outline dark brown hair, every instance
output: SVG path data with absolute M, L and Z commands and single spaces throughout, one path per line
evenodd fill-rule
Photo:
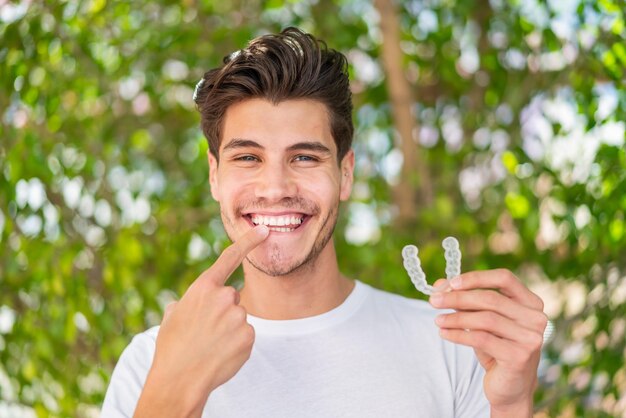
M 262 98 L 275 103 L 291 99 L 310 99 L 319 101 L 326 106 L 329 117 L 331 132 L 337 147 L 337 154 L 339 163 L 350 148 L 354 130 L 352 120 L 352 103 L 349 85 L 347 60 L 343 54 L 327 47 L 325 43 L 296 28 L 288 27 L 280 33 L 261 36 L 250 41 L 247 47 L 224 58 L 223 65 L 205 73 L 194 94 L 194 99 L 201 116 L 201 128 L 209 143 L 210 152 L 219 160 L 218 153 L 224 116 L 229 106 L 247 99 Z

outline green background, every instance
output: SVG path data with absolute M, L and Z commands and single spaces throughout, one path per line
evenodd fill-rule
M 419 246 L 423 267 L 431 281 L 444 273 L 442 239 L 450 234 L 459 238 L 463 252 L 463 270 L 507 267 L 543 298 L 557 331 L 545 347 L 536 399 L 537 416 L 626 417 L 626 225 L 625 77 L 626 35 L 623 1 L 476 1 L 430 0 L 396 2 L 393 28 L 401 40 L 390 46 L 377 11 L 385 3 L 355 0 L 110 2 L 96 1 L 0 2 L 0 416 L 97 416 L 114 363 L 133 335 L 159 323 L 165 304 L 181 295 L 228 243 L 207 183 L 206 143 L 190 96 L 201 75 L 254 36 L 296 25 L 319 36 L 349 57 L 355 105 L 356 182 L 352 200 L 344 205 L 335 237 L 343 273 L 381 288 L 420 299 L 402 268 L 400 248 L 412 242 Z M 399 46 L 402 79 L 410 85 L 412 136 L 398 134 L 385 75 L 388 67 L 381 50 Z M 419 166 L 400 168 L 407 145 L 419 155 Z

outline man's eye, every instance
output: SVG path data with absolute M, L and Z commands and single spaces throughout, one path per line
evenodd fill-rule
M 319 160 L 316 157 L 308 155 L 299 155 L 294 158 L 295 161 L 310 162 L 314 162 Z
M 248 162 L 253 162 L 258 161 L 258 158 L 252 155 L 241 155 L 243 156 L 236 157 L 235 160 L 239 161 Z

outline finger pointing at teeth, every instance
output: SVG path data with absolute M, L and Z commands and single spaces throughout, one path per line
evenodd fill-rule
M 154 359 L 141 396 L 138 402 L 135 416 L 155 416 L 152 412 L 156 399 L 166 399 L 174 393 L 167 384 L 175 382 L 174 387 L 183 394 L 190 394 L 190 400 L 198 409 L 206 403 L 207 395 L 234 376 L 250 356 L 255 337 L 254 328 L 246 321 L 247 313 L 245 308 L 239 305 L 239 294 L 235 288 L 223 285 L 248 253 L 267 238 L 269 231 L 266 226 L 261 225 L 251 229 L 225 250 L 213 265 L 198 277 L 178 302 L 169 306 L 158 333 Z M 160 410 L 163 416 L 173 416 Z M 173 396 L 177 400 L 181 397 Z
M 264 225 L 259 225 L 254 228 L 245 234 L 237 241 L 225 249 L 215 263 L 208 269 L 201 274 L 197 281 L 208 280 L 219 285 L 223 285 L 247 255 L 251 251 L 267 238 L 269 231 L 268 227 Z

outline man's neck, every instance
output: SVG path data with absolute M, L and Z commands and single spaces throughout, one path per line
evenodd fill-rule
M 354 282 L 341 274 L 338 268 L 334 246 L 331 239 L 326 247 L 312 263 L 288 275 L 272 277 L 261 272 L 248 263 L 244 262 L 245 285 L 241 291 L 240 305 L 244 307 L 248 313 L 264 319 L 281 320 L 303 318 L 321 314 L 327 312 L 343 303 L 354 287 Z

